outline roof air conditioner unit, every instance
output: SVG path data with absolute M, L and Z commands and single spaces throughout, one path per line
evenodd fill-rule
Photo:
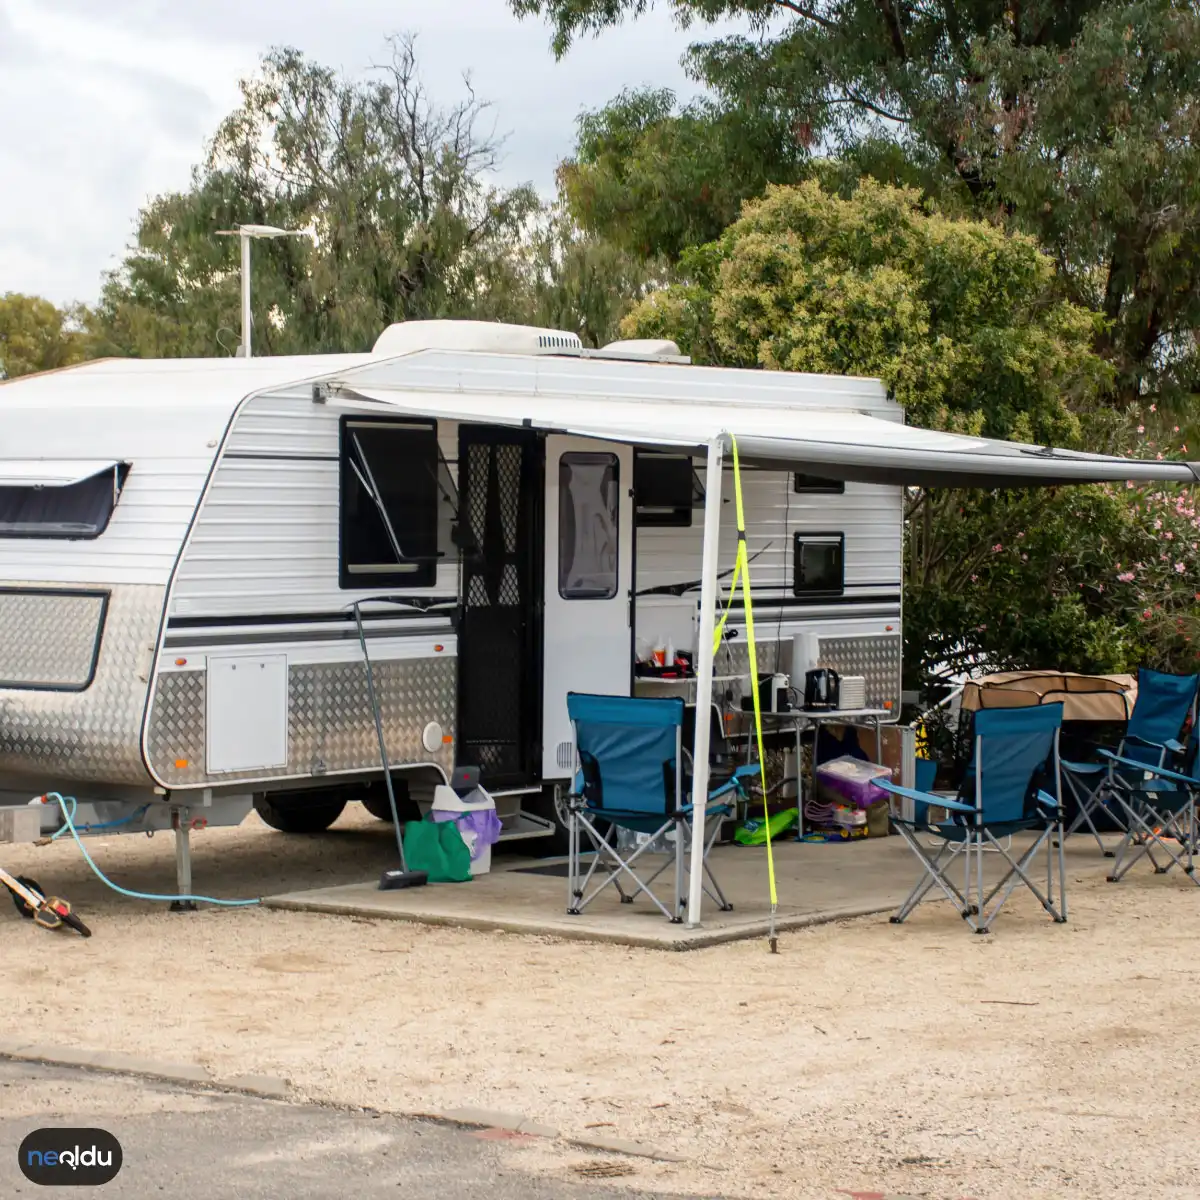
M 428 350 L 448 350 L 486 353 L 531 354 L 579 353 L 583 347 L 578 335 L 570 332 L 495 322 L 464 320 L 415 320 L 391 325 L 379 336 L 372 350 L 373 355 L 392 357 Z

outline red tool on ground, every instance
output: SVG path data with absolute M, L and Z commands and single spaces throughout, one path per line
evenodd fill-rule
M 56 897 L 46 897 L 35 881 L 22 877 L 14 877 L 0 868 L 0 880 L 11 892 L 18 911 L 21 915 L 48 929 L 56 929 L 67 926 L 86 938 L 92 936 L 91 931 L 78 916 L 73 913 L 68 902 Z

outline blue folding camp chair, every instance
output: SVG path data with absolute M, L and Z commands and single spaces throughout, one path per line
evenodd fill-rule
M 1047 704 L 1034 707 L 977 712 L 973 755 L 955 800 L 877 780 L 884 789 L 913 800 L 918 805 L 948 809 L 952 819 L 939 824 L 893 818 L 893 823 L 922 863 L 922 877 L 890 920 L 903 922 L 936 885 L 955 905 L 965 921 L 976 933 L 986 933 L 1017 884 L 1026 885 L 1056 922 L 1066 922 L 1065 868 L 1060 836 L 1057 851 L 1059 906 L 1055 906 L 1053 878 L 1056 857 L 1047 843 L 1062 826 L 1058 741 L 1063 704 Z M 1009 869 L 998 883 L 984 894 L 984 850 L 1003 857 Z M 1044 846 L 1047 850 L 1047 877 L 1045 893 L 1034 882 L 1029 869 Z M 1033 833 L 1033 841 L 1018 859 L 1003 841 L 1021 833 Z M 933 856 L 923 848 L 917 834 L 932 834 L 941 844 Z M 962 863 L 965 878 L 961 890 L 948 876 L 949 869 Z
M 672 923 L 684 920 L 693 811 L 681 735 L 684 712 L 683 698 L 633 698 L 569 693 L 567 703 L 575 740 L 576 783 L 568 802 L 569 858 L 569 914 L 580 914 L 607 886 L 614 886 L 624 904 L 644 893 Z M 711 792 L 705 813 L 709 831 L 704 849 L 705 892 L 724 910 L 732 909 L 711 870 L 706 858 L 732 805 L 721 802 L 721 796 L 745 795 L 743 779 L 760 771 L 756 764 L 738 767 L 731 778 Z M 674 865 L 674 894 L 669 907 L 651 890 L 655 880 Z M 585 872 L 582 860 L 585 839 L 596 853 Z M 663 859 L 645 879 L 638 873 L 659 858 Z M 627 847 L 621 831 L 631 833 L 633 845 Z
M 1151 766 L 1177 768 L 1185 747 L 1177 740 L 1190 713 L 1194 716 L 1199 676 L 1168 674 L 1143 668 L 1138 670 L 1138 695 L 1124 735 L 1114 754 L 1106 751 L 1100 752 L 1106 761 L 1096 763 L 1062 762 L 1065 783 L 1078 804 L 1078 812 L 1065 832 L 1067 837 L 1086 825 L 1103 853 L 1110 858 L 1114 852 L 1105 847 L 1095 823 L 1101 811 L 1108 815 L 1124 835 L 1129 833 L 1128 813 L 1120 798 L 1138 787 L 1144 769 Z
M 1179 770 L 1146 764 L 1135 758 L 1123 757 L 1101 749 L 1100 754 L 1125 773 L 1128 785 L 1114 790 L 1113 798 L 1123 811 L 1126 831 L 1118 850 L 1108 881 L 1117 883 L 1136 862 L 1147 856 L 1158 874 L 1164 874 L 1176 865 L 1195 883 L 1200 886 L 1194 867 L 1194 856 L 1199 829 L 1197 822 L 1197 792 L 1200 788 L 1197 772 L 1199 743 L 1194 728 Z M 1165 855 L 1166 861 L 1160 864 L 1156 850 Z

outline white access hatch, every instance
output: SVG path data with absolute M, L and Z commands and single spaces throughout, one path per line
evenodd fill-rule
M 288 737 L 288 667 L 286 654 L 262 656 L 236 656 L 208 657 L 207 673 L 207 770 L 209 774 L 285 767 L 287 763 Z

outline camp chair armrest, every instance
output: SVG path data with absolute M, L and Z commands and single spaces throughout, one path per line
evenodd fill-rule
M 739 782 L 736 778 L 732 778 L 721 785 L 713 789 L 709 792 L 708 799 L 710 803 L 715 799 L 726 794 L 731 791 L 740 790 Z
M 1041 806 L 1058 811 L 1061 806 L 1060 801 L 1053 796 L 1042 789 L 1038 789 L 1036 799 Z
M 933 806 L 964 813 L 974 813 L 978 810 L 973 806 L 964 804 L 956 800 L 952 800 L 944 796 L 908 788 L 883 780 L 876 780 L 877 785 L 894 794 Z
M 1161 779 L 1168 780 L 1190 787 L 1200 788 L 1200 780 L 1168 768 L 1142 763 L 1102 750 L 1099 752 L 1109 758 L 1114 762 Z
M 1182 743 L 1175 739 L 1168 739 L 1163 745 L 1172 753 L 1177 755 L 1185 753 L 1185 747 Z
M 1079 775 L 1092 775 L 1105 772 L 1110 769 L 1106 764 L 1094 763 L 1085 763 L 1063 760 L 1060 766 L 1069 773 Z
M 1182 752 L 1183 747 L 1173 739 L 1166 739 L 1162 742 L 1158 742 L 1135 735 L 1127 734 L 1123 740 L 1126 743 L 1132 743 L 1149 748 L 1176 753 Z

